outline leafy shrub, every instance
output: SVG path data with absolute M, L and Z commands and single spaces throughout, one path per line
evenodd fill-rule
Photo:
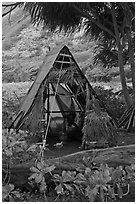
M 47 186 L 45 180 L 45 175 L 49 172 L 55 184 L 56 198 L 54 201 L 67 201 L 68 197 L 73 201 L 77 196 L 82 195 L 85 200 L 91 202 L 102 201 L 100 202 L 114 201 L 118 198 L 122 198 L 128 194 L 130 190 L 130 186 L 131 182 L 135 182 L 135 165 L 127 166 L 125 167 L 121 166 L 115 167 L 117 168 L 110 167 L 106 164 L 102 164 L 98 165 L 94 164 L 93 159 L 84 157 L 83 162 L 84 166 L 81 168 L 77 168 L 76 171 L 70 171 L 62 170 L 61 174 L 51 173 L 55 169 L 55 165 L 48 165 L 44 163 L 43 164 L 39 162 L 37 163 L 36 167 L 32 167 L 33 175 L 28 179 L 34 179 L 35 183 L 39 184 L 40 192 L 44 192 L 47 193 Z
M 113 201 L 117 199 L 118 197 L 121 198 L 129 193 L 129 180 L 132 178 L 134 181 L 135 171 L 135 166 L 133 165 L 125 167 L 125 170 L 122 166 L 118 166 L 117 168 L 110 167 L 109 168 L 107 164 L 100 164 L 100 165 L 97 170 L 93 171 L 93 166 L 89 167 L 85 167 L 85 169 L 83 173 L 78 173 L 77 175 L 76 171 L 70 172 L 72 171 L 63 171 L 61 175 L 62 176 L 60 176 L 56 174 L 53 176 L 54 180 L 57 185 L 55 189 L 58 195 L 62 196 L 65 195 L 73 196 L 77 192 L 88 198 L 88 201 L 92 202 L 99 201 L 103 202 L 108 201 Z M 124 188 L 126 188 L 126 192 L 125 190 Z
M 25 83 L 15 83 L 3 84 L 2 91 L 2 124 L 3 128 L 8 128 L 10 125 L 12 121 L 12 117 L 14 117 L 17 112 L 18 111 L 23 99 L 23 98 L 27 92 L 28 88 L 30 87 L 31 83 L 27 82 Z
M 123 100 L 122 101 L 122 96 L 119 95 L 114 93 L 112 90 L 106 90 L 102 87 L 98 86 L 97 85 L 94 89 L 99 97 L 100 100 L 105 104 L 106 108 L 114 119 L 118 120 L 121 116 L 123 113 L 125 109 L 125 104 Z
M 32 150 L 32 144 L 30 147 L 30 140 L 33 140 L 30 138 L 33 138 L 32 134 L 26 131 L 19 130 L 18 133 L 14 130 L 11 129 L 9 133 L 8 129 L 3 129 L 2 136 L 2 152 L 3 156 L 2 158 L 4 162 L 12 163 L 16 162 L 16 164 L 20 163 L 19 164 L 35 158 L 39 154 L 40 150 L 39 146 L 35 145 L 35 151 Z
M 78 197 L 83 196 L 83 200 L 92 202 L 101 201 L 103 202 L 108 201 L 114 201 L 118 198 L 122 198 L 127 195 L 131 189 L 130 187 L 131 183 L 135 182 L 135 165 L 133 164 L 130 166 L 123 167 L 121 166 L 115 167 L 117 168 L 110 167 L 106 164 L 102 164 L 98 165 L 94 163 L 94 156 L 91 160 L 91 157 L 83 157 L 83 168 L 77 168 L 76 171 L 68 171 L 62 170 L 61 174 L 53 173 L 53 169 L 54 171 L 57 166 L 49 164 L 42 160 L 36 162 L 35 166 L 31 167 L 32 175 L 28 178 L 28 182 L 32 181 L 36 184 L 39 189 L 39 192 L 44 196 L 44 200 L 47 201 L 48 199 L 48 186 L 46 178 L 46 174 L 49 174 L 51 181 L 54 181 L 55 187 L 54 191 L 57 193 L 54 196 L 55 200 L 65 201 L 69 198 L 71 201 L 76 200 L 78 201 Z M 32 145 L 30 148 L 24 141 L 25 136 L 27 136 L 28 132 L 20 131 L 17 135 L 14 130 L 9 133 L 5 131 L 3 134 L 3 154 L 10 159 L 14 156 L 15 152 L 18 154 L 24 152 L 30 152 L 34 150 L 35 158 L 37 158 L 36 153 L 36 145 Z M 16 190 L 12 184 L 8 184 L 3 185 L 3 201 L 24 201 L 24 199 L 28 199 L 28 195 L 25 195 Z
M 47 186 L 45 180 L 45 174 L 50 173 L 51 175 L 51 172 L 55 169 L 55 165 L 49 165 L 43 162 L 38 162 L 37 161 L 36 166 L 30 168 L 32 169 L 30 169 L 33 173 L 29 178 L 29 180 L 31 180 L 35 181 L 36 184 L 39 185 L 40 192 L 42 193 L 46 191 L 47 190 Z
M 14 189 L 14 185 L 12 184 L 6 184 L 6 185 L 2 187 L 2 201 L 5 202 L 5 201 L 10 202 L 15 202 L 17 198 L 18 199 L 21 198 L 21 194 L 19 193 L 20 192 Z

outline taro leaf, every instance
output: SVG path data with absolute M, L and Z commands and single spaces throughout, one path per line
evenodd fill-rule
M 73 172 L 69 171 L 68 171 L 71 175 L 73 177 L 77 176 L 76 175 L 76 171 L 71 171 Z
M 117 169 L 113 172 L 112 177 L 115 183 L 116 181 L 117 183 L 117 180 L 121 179 L 122 173 L 122 171 Z
M 75 191 L 74 190 L 70 185 L 66 184 L 63 185 L 67 188 L 65 189 L 69 190 L 71 192 Z
M 72 172 L 68 171 L 66 172 L 65 170 L 63 173 L 62 171 L 62 176 L 63 182 L 73 182 L 75 179 L 76 172 Z
M 42 169 L 43 165 L 42 166 L 41 162 L 39 162 L 37 163 L 37 167 L 40 171 Z
M 83 167 L 77 167 L 76 169 L 77 171 L 82 173 L 82 171 L 83 173 L 85 169 L 84 165 Z
M 63 182 L 67 182 L 71 180 L 71 174 L 70 176 L 69 172 L 63 171 L 62 174 Z
M 91 170 L 88 166 L 85 170 L 85 174 L 87 175 L 91 175 Z
M 64 169 L 62 172 L 62 176 L 63 178 L 66 174 L 66 171 Z
M 132 171 L 133 170 L 135 170 L 135 164 L 131 164 Z
M 13 184 L 9 184 L 10 190 L 11 192 L 14 188 L 14 185 Z
M 89 198 L 90 202 L 94 202 L 97 194 L 98 192 L 98 187 L 94 187 L 92 190 L 89 186 L 85 189 L 85 195 Z
M 47 186 L 46 185 L 42 183 L 40 186 L 40 191 L 42 194 L 45 190 L 46 192 Z
M 78 192 L 81 192 L 81 190 L 78 185 L 74 184 L 73 185 Z
M 104 191 L 101 185 L 100 188 L 100 196 L 101 202 L 104 202 L 105 200 L 105 196 Z
M 112 198 L 115 198 L 114 188 L 108 185 L 108 196 L 109 194 L 110 198 L 114 199 Z
M 83 162 L 86 166 L 89 162 L 89 157 L 85 157 L 84 155 L 83 160 Z
M 60 183 L 57 187 L 56 185 L 55 191 L 56 189 L 57 194 L 63 194 L 64 191 L 61 184 Z
M 74 182 L 79 184 L 87 182 L 86 181 L 86 180 L 85 176 L 81 173 L 79 173 L 79 175 L 78 173 Z
M 109 168 L 108 165 L 109 164 L 100 164 L 100 168 L 101 170 L 105 170 Z
M 109 167 L 109 171 L 110 175 L 112 175 L 114 171 L 114 167 Z
M 106 186 L 107 185 L 102 185 L 102 187 L 107 193 L 108 189 Z
M 134 178 L 135 174 L 135 170 L 134 167 L 135 169 L 134 165 L 130 166 L 126 166 L 125 168 L 128 174 L 127 177 L 129 179 Z
M 100 176 L 100 172 L 96 170 L 93 175 L 96 182 L 97 181 L 98 181 Z
M 51 172 L 56 168 L 55 165 L 51 165 L 53 166 L 49 166 L 43 169 L 42 168 L 42 172 L 46 173 Z
M 57 174 L 54 174 L 53 176 L 55 180 L 56 181 L 60 181 L 61 177 Z
M 30 179 L 35 179 L 39 174 L 38 173 L 34 173 L 27 179 L 32 180 Z
M 118 183 L 117 185 L 117 189 L 118 187 L 117 191 L 119 198 L 122 198 L 123 196 L 123 191 L 120 185 Z
M 5 152 L 6 156 L 11 157 L 12 155 L 13 154 L 11 149 L 6 149 Z
M 12 191 L 12 195 L 13 193 L 17 198 L 21 198 L 21 195 L 19 191 Z
M 105 169 L 103 174 L 104 174 L 105 177 L 109 177 L 110 173 L 108 169 Z
M 123 170 L 123 166 L 119 166 L 115 169 L 122 171 Z
M 5 199 L 8 197 L 10 192 L 13 191 L 14 187 L 14 185 L 12 184 L 8 184 L 2 187 L 2 198 Z
M 30 169 L 31 171 L 36 173 L 40 173 L 39 169 L 38 169 L 35 167 L 31 167 Z
M 104 181 L 107 183 L 111 181 L 110 173 L 108 169 L 105 169 L 104 173 L 103 171 Z
M 43 193 L 47 188 L 46 181 L 45 183 L 45 178 L 43 178 L 40 186 L 40 192 Z
M 102 184 L 106 183 L 106 181 L 104 177 L 103 176 L 103 172 L 101 170 L 98 174 L 98 180 L 97 178 L 98 183 Z
M 96 179 L 95 179 L 94 175 L 95 174 L 91 175 L 88 179 L 90 183 L 90 188 L 92 186 L 93 189 L 97 183 Z
M 9 202 L 15 202 L 15 200 L 10 194 L 9 197 Z
M 3 200 L 7 198 L 9 194 L 9 191 L 5 188 L 3 186 L 2 191 L 2 198 Z
M 35 181 L 36 183 L 40 183 L 42 181 L 43 177 L 43 175 L 41 173 L 36 176 L 38 177 L 35 177 Z

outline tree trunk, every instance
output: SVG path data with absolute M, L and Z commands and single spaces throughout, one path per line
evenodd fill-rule
M 114 27 L 116 37 L 116 41 L 118 49 L 118 62 L 120 74 L 122 88 L 124 97 L 125 98 L 126 106 L 129 107 L 131 103 L 130 98 L 127 87 L 126 82 L 125 73 L 123 60 L 122 51 L 122 46 L 120 42 L 119 32 L 118 30 L 116 18 L 115 13 L 114 7 L 112 2 L 112 15 Z
M 124 67 L 122 53 L 122 48 L 121 50 L 122 46 L 120 45 L 119 44 L 118 53 L 118 62 L 120 73 L 121 82 L 123 93 L 125 100 L 127 108 L 128 107 L 130 107 L 131 103 L 129 93 L 127 87 L 125 75 Z
M 131 67 L 132 80 L 132 84 L 134 93 L 135 93 L 135 64 L 134 53 L 134 49 L 132 44 L 131 35 L 130 31 L 128 29 L 127 33 L 128 43 L 129 55 L 129 59 Z

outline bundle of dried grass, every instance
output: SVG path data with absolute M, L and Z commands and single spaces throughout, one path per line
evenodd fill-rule
M 83 134 L 82 145 L 83 147 L 90 142 L 100 141 L 107 141 L 110 147 L 111 146 L 116 146 L 117 144 L 117 138 L 118 134 L 115 127 L 112 125 L 111 120 L 111 119 L 106 112 L 102 111 L 97 104 L 98 104 L 96 100 L 92 100 L 91 102 L 90 100 L 90 110 L 92 107 L 92 110 L 87 111 L 86 117 L 85 117 L 83 129 L 82 128 Z M 92 102 L 92 106 L 91 104 Z

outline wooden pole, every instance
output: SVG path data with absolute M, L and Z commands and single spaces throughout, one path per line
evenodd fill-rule
M 89 107 L 90 103 L 89 105 L 90 101 L 90 95 L 88 83 L 86 83 L 86 111 L 90 110 L 89 109 Z
M 48 82 L 47 89 L 47 97 L 48 95 L 47 100 L 47 124 L 48 124 L 50 117 L 50 93 L 49 84 Z
M 45 87 L 43 83 L 42 88 L 42 104 L 43 102 L 42 107 L 42 117 L 41 124 L 42 128 L 41 132 L 42 136 L 42 139 L 44 139 L 45 131 L 45 102 L 44 97 L 45 99 L 44 95 L 45 91 Z

